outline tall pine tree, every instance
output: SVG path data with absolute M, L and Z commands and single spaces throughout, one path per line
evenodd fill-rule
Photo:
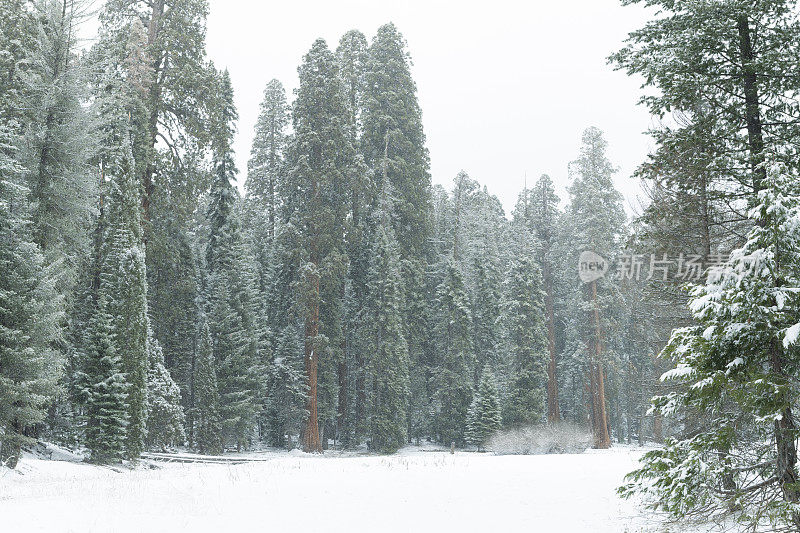
M 197 367 L 194 378 L 196 391 L 195 396 L 195 411 L 193 415 L 194 425 L 194 445 L 200 453 L 213 455 L 223 453 L 222 424 L 219 409 L 219 395 L 211 335 L 205 315 L 201 313 L 197 345 Z
M 117 353 L 115 343 L 112 317 L 108 312 L 108 303 L 104 291 L 102 291 L 90 327 L 90 346 L 83 366 L 85 374 L 87 422 L 85 432 L 86 446 L 89 451 L 91 461 L 98 463 L 108 463 L 119 462 L 125 455 L 125 449 L 128 420 L 128 403 L 127 386 L 121 359 Z
M 220 396 L 220 413 L 227 442 L 241 448 L 249 445 L 253 434 L 258 413 L 261 388 L 258 363 L 259 358 L 256 325 L 258 307 L 255 295 L 255 274 L 252 261 L 242 234 L 237 206 L 238 193 L 234 186 L 236 172 L 232 147 L 237 116 L 229 74 L 226 70 L 220 75 L 217 85 L 221 105 L 214 115 L 215 130 L 213 144 L 214 172 L 207 213 L 209 232 L 206 247 L 206 267 L 208 271 L 208 302 L 210 309 L 208 316 L 213 342 Z
M 435 339 L 438 357 L 433 373 L 433 394 L 436 411 L 435 433 L 440 442 L 448 445 L 452 442 L 463 443 L 468 410 L 472 400 L 474 356 L 472 344 L 472 320 L 469 301 L 462 273 L 452 259 L 446 257 L 443 267 L 443 278 L 437 289 Z
M 384 452 L 393 452 L 406 443 L 408 423 L 407 417 L 409 388 L 409 364 L 407 347 L 402 328 L 402 280 L 399 264 L 399 252 L 386 216 L 379 224 L 376 232 L 369 278 L 369 285 L 372 311 L 370 315 L 373 325 L 370 340 L 374 343 L 369 355 L 370 387 L 369 422 L 369 437 L 372 448 Z
M 517 246 L 506 283 L 506 299 L 504 307 L 504 320 L 507 333 L 507 343 L 510 369 L 509 373 L 510 379 L 503 418 L 504 423 L 510 426 L 536 424 L 541 422 L 545 413 L 545 399 L 547 348 L 544 297 L 542 286 L 541 272 L 534 258 L 529 244 L 523 241 Z

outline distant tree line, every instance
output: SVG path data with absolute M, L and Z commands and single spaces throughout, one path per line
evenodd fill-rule
M 314 42 L 298 68 L 299 84 L 291 103 L 277 79 L 266 85 L 241 196 L 232 146 L 237 120 L 230 74 L 217 69 L 205 56 L 205 0 L 108 0 L 101 9 L 98 38 L 83 52 L 76 35 L 89 6 L 78 0 L 0 0 L 0 166 L 0 271 L 0 437 L 3 462 L 13 468 L 24 445 L 39 438 L 86 449 L 90 460 L 103 463 L 138 458 L 143 451 L 183 446 L 207 454 L 270 445 L 320 452 L 331 445 L 390 453 L 411 441 L 483 446 L 496 429 L 566 420 L 591 426 L 597 448 L 632 439 L 661 438 L 661 418 L 646 413 L 662 364 L 654 358 L 668 336 L 650 323 L 654 301 L 642 287 L 604 278 L 586 286 L 577 278 L 578 254 L 588 249 L 612 259 L 631 246 L 631 233 L 601 131 L 586 129 L 579 154 L 570 167 L 568 197 L 561 202 L 548 175 L 523 190 L 509 217 L 496 197 L 462 171 L 449 190 L 432 185 L 422 120 L 406 42 L 393 24 L 382 25 L 370 42 L 359 30 L 346 33 L 334 51 L 321 39 Z

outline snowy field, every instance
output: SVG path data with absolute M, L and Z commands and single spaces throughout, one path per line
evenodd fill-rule
M 619 500 L 614 492 L 625 474 L 634 467 L 642 451 L 625 447 L 573 455 L 497 456 L 465 452 L 454 454 L 411 448 L 390 457 L 313 457 L 298 452 L 257 454 L 264 462 L 230 465 L 159 463 L 157 469 L 143 467 L 132 471 L 26 457 L 15 473 L 4 469 L 0 475 L 0 514 L 5 532 L 87 533 L 100 532 L 282 532 L 299 530 L 340 532 L 509 531 L 621 533 L 680 531 L 648 516 L 633 503 Z

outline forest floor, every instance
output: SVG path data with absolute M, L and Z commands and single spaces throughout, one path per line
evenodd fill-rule
M 296 452 L 268 451 L 244 456 L 264 460 L 245 464 L 145 463 L 134 469 L 100 467 L 77 462 L 68 454 L 56 454 L 52 460 L 27 454 L 15 471 L 0 468 L 0 513 L 4 532 L 80 533 L 177 532 L 280 532 L 301 530 L 334 532 L 513 531 L 619 533 L 669 533 L 698 530 L 678 528 L 659 519 L 633 502 L 620 500 L 615 493 L 625 474 L 634 468 L 643 450 L 624 446 L 602 451 L 589 450 L 582 454 L 505 456 L 410 447 L 392 456 L 360 456 L 332 453 L 317 457 Z

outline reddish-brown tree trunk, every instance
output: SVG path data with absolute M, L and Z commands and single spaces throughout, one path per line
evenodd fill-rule
M 311 453 L 322 453 L 322 448 L 318 423 L 318 363 L 319 359 L 318 350 L 318 344 L 320 313 L 320 275 L 319 271 L 320 255 L 318 247 L 319 241 L 319 232 L 313 219 L 309 225 L 309 235 L 310 261 L 313 266 L 307 273 L 307 283 L 311 294 L 308 295 L 308 306 L 306 310 L 305 325 L 305 367 L 307 378 L 308 388 L 307 410 L 308 416 L 303 437 L 303 451 Z M 313 197 L 312 203 L 317 204 L 320 198 L 319 184 L 316 180 L 312 183 Z
M 605 398 L 604 375 L 602 360 L 601 332 L 599 314 L 599 307 L 597 301 L 597 287 L 596 280 L 591 283 L 591 293 L 593 305 L 594 338 L 593 343 L 591 373 L 593 374 L 595 390 L 593 392 L 593 402 L 595 414 L 593 427 L 594 443 L 594 448 L 605 449 L 611 447 L 609 432 Z
M 303 450 L 311 453 L 322 453 L 322 449 L 318 424 L 317 388 L 318 382 L 318 354 L 316 348 L 316 343 L 319 331 L 319 277 L 315 271 L 310 282 L 315 296 L 308 312 L 305 324 L 305 368 L 309 390 L 308 391 L 307 408 L 308 416 L 303 437 Z

